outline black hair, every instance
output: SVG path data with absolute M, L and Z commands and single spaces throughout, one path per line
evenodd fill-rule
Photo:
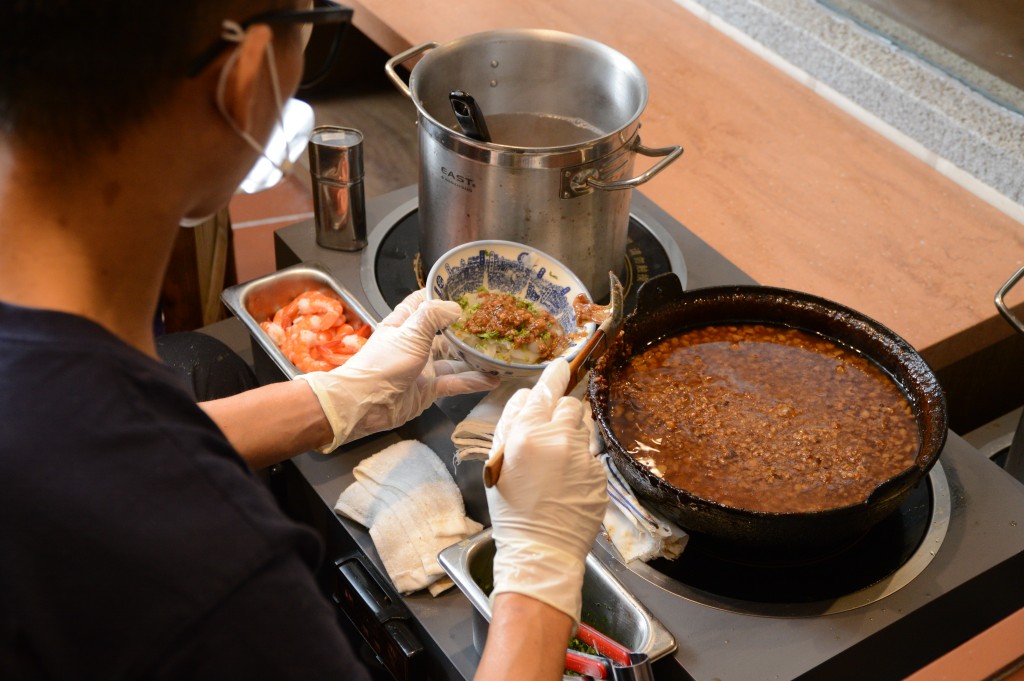
M 0 0 L 0 134 L 56 152 L 63 150 L 72 158 L 98 144 L 115 145 L 121 131 L 153 111 L 183 81 L 189 62 L 220 34 L 220 23 L 226 17 L 241 19 L 280 3 L 271 1 L 225 0 Z

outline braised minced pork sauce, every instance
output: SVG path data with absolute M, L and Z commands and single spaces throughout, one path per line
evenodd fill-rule
M 896 383 L 869 360 L 824 338 L 800 330 L 757 324 L 707 326 L 667 338 L 631 358 L 610 380 L 609 403 L 610 424 L 619 441 L 631 454 L 673 485 L 699 497 L 736 508 L 770 512 L 807 512 L 834 508 L 865 500 L 878 484 L 908 468 L 915 460 L 921 438 L 909 402 Z
M 562 331 L 560 323 L 547 311 L 511 294 L 480 289 L 474 293 L 464 296 L 458 301 L 463 310 L 463 316 L 450 328 L 461 338 L 478 349 L 506 361 L 536 364 L 556 357 L 568 347 L 569 341 Z

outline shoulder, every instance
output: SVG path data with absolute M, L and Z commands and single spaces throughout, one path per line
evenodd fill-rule
M 283 600 L 285 594 L 300 595 L 304 603 L 319 595 L 313 575 L 321 551 L 317 535 L 284 517 L 267 489 L 253 475 L 168 369 L 153 360 L 110 343 L 99 333 L 65 347 L 45 334 L 14 335 L 0 328 L 0 464 L 5 493 L 0 496 L 0 601 L 0 627 L 23 640 L 54 679 L 75 676 L 70 670 L 92 669 L 97 677 L 117 678 L 151 665 L 168 653 L 168 642 L 182 642 L 220 617 L 246 628 L 245 594 L 251 597 L 265 578 L 278 583 L 276 611 L 267 611 L 251 625 L 301 618 L 303 613 Z M 315 622 L 328 621 L 322 596 Z M 0 660 L 12 651 L 0 649 Z

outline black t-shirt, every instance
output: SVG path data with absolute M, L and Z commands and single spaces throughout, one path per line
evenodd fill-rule
M 94 323 L 72 315 L 0 304 L 0 679 L 365 679 L 312 575 L 322 550 L 316 535 L 286 518 L 210 419 L 195 405 L 174 371 L 134 350 Z

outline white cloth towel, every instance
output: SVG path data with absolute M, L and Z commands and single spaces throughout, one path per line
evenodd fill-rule
M 505 380 L 500 385 L 489 392 L 469 413 L 465 419 L 455 426 L 451 439 L 456 448 L 456 462 L 471 460 L 486 460 L 492 443 L 495 427 L 507 402 L 515 392 L 522 388 L 531 388 L 535 383 L 537 378 Z
M 353 471 L 356 481 L 343 491 L 335 505 L 335 511 L 369 528 L 370 535 L 390 578 L 399 592 L 410 593 L 427 587 L 435 597 L 452 585 L 437 560 L 438 552 L 484 528 L 466 516 L 462 496 L 450 474 L 432 449 L 417 440 L 404 440 L 388 447 L 358 464 Z
M 675 560 L 681 554 L 689 537 L 684 531 L 657 514 L 643 507 L 615 468 L 607 452 L 601 455 L 608 479 L 609 502 L 604 519 L 605 532 L 626 563 L 635 560 L 647 561 L 659 557 Z M 504 382 L 484 397 L 481 401 L 454 430 L 452 440 L 456 447 L 456 462 L 475 459 L 487 460 L 496 424 L 508 399 L 520 388 L 532 386 L 536 379 L 518 379 Z M 582 396 L 579 384 L 572 394 Z
M 645 562 L 659 557 L 674 560 L 681 554 L 688 540 L 686 532 L 656 513 L 642 506 L 616 468 L 610 456 L 606 452 L 600 456 L 607 473 L 609 501 L 604 520 L 605 529 L 612 543 L 626 562 L 637 560 Z

